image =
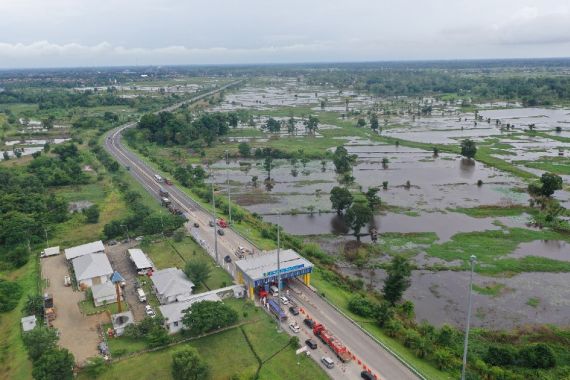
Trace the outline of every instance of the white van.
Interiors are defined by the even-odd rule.
[[[147,300],[146,295],[143,290],[144,289],[138,288],[137,291],[137,295],[140,302],[146,302]]]
[[[271,286],[269,289],[272,296],[277,296],[279,293],[279,291],[277,287],[275,286]]]
[[[323,357],[321,360],[321,361],[326,367],[330,369],[334,368],[334,361],[329,357]]]

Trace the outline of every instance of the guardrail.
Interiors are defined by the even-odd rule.
[[[417,369],[411,364],[385,344],[379,340],[343,311],[340,308],[333,304],[327,299],[316,292],[309,288],[308,288],[316,294],[321,299],[334,309],[358,328],[365,334],[387,351],[405,366],[416,375],[419,379],[424,380],[429,380]]]

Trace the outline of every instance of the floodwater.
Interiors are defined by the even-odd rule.
[[[375,215],[374,222],[379,233],[408,233],[435,232],[438,236],[441,243],[447,241],[454,235],[461,232],[468,232],[500,229],[500,225],[494,224],[496,220],[509,227],[524,227],[528,221],[528,217],[473,218],[464,214],[451,212],[445,213],[423,213],[417,216],[409,216],[404,214],[388,213],[384,215]],[[351,232],[344,222],[342,218],[335,213],[329,214],[320,214],[316,213],[312,215],[307,214],[289,215],[264,215],[264,220],[275,224],[279,223],[286,232],[295,235],[313,235],[328,234],[343,235]],[[370,241],[369,236],[364,236],[361,240],[365,242]],[[367,229],[363,228],[361,232],[366,233]]]
[[[535,124],[537,130],[553,130],[557,125],[563,129],[570,130],[570,110],[566,109],[546,108],[509,108],[507,109],[483,110],[478,113],[484,117],[482,118],[500,119],[504,125],[508,123],[513,124],[518,127],[522,127],[526,128],[529,124]]]
[[[518,248],[509,255],[509,257],[520,258],[530,256],[535,256],[564,261],[570,261],[570,245],[568,242],[556,240],[539,240],[520,244]]]
[[[545,324],[568,325],[570,321],[570,273],[545,273],[529,272],[506,278],[487,277],[478,274],[474,275],[474,284],[482,287],[500,284],[504,286],[496,297],[485,295],[473,292],[472,326],[496,329],[507,329],[526,324]],[[425,320],[432,324],[439,326],[447,323],[460,327],[465,327],[469,277],[469,271],[436,271],[417,270],[412,273],[411,287],[405,292],[404,297],[415,304],[416,320],[420,321]],[[386,275],[384,270],[373,270],[341,269],[346,274],[361,277],[366,285],[370,283],[380,292]],[[538,305],[534,307],[527,304],[531,298],[538,300]]]

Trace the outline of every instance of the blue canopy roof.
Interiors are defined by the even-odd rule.
[[[112,276],[111,279],[112,282],[115,283],[119,283],[126,280],[121,276],[119,272],[115,271]]]

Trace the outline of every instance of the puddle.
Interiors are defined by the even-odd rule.
[[[507,256],[514,258],[520,258],[530,256],[535,256],[547,258],[562,261],[570,261],[570,244],[564,241],[554,240],[539,240],[526,243],[521,243],[517,248],[517,249]]]

